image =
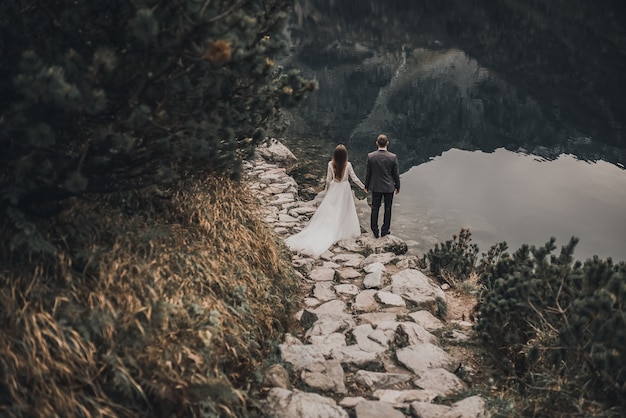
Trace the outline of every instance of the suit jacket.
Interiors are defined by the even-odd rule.
[[[372,192],[390,193],[400,189],[400,181],[397,157],[395,154],[383,149],[379,149],[376,151],[369,153],[366,163],[366,172],[365,185],[366,189]]]

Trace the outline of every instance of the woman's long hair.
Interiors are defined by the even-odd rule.
[[[348,159],[348,155],[347,150],[345,146],[340,143],[335,149],[333,154],[332,161],[334,172],[335,177],[338,181],[342,179],[347,163]]]

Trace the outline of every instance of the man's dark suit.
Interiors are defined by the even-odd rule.
[[[382,229],[380,231],[380,235],[384,236],[390,233],[391,210],[394,191],[399,191],[400,187],[400,183],[398,163],[396,154],[380,148],[376,151],[369,153],[366,163],[367,168],[365,182],[365,188],[372,192],[371,224],[371,228],[375,236],[379,237],[378,221],[379,211],[383,198],[384,200],[384,212]]]

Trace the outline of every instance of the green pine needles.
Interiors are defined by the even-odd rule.
[[[0,210],[3,215],[10,207],[28,216],[53,216],[65,198],[89,194],[102,194],[142,188],[205,172],[238,178],[241,173],[241,162],[279,121],[280,109],[298,103],[316,84],[274,64],[274,57],[286,46],[283,31],[291,4],[290,0],[210,1],[186,0],[176,2],[157,0],[91,2],[63,0],[46,1],[38,0],[24,1],[8,0],[0,4]],[[27,242],[24,230],[18,226],[15,231]]]
[[[573,238],[556,256],[552,254],[556,247],[554,238],[540,248],[524,246],[512,254],[495,251],[478,267],[481,271],[480,282],[482,290],[477,307],[478,321],[476,329],[486,347],[509,380],[524,396],[524,413],[534,416],[550,416],[548,411],[558,410],[564,413],[586,415],[592,410],[604,416],[617,416],[626,404],[626,264],[596,257],[583,262],[574,262],[572,256],[578,239]]]
[[[479,250],[477,245],[471,242],[471,232],[466,228],[462,228],[458,235],[454,235],[452,239],[440,244],[435,244],[434,249],[429,250],[419,261],[419,267],[427,270],[442,283],[446,283],[455,288],[458,283],[468,280],[471,274],[476,271],[477,254]]]
[[[421,258],[420,267],[427,270],[441,282],[455,286],[477,279],[477,304],[475,308],[476,323],[475,328],[485,350],[502,377],[503,384],[521,395],[519,408],[521,416],[553,416],[554,410],[568,416],[620,416],[626,405],[626,263],[594,257],[583,262],[573,260],[573,254],[578,241],[575,237],[556,254],[552,253],[557,249],[554,237],[542,247],[523,245],[516,252],[508,253],[506,243],[497,243],[478,259],[478,247],[472,243],[470,230],[463,229],[453,239],[437,245]]]

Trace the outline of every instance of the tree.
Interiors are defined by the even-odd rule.
[[[0,205],[0,210],[25,234],[28,217],[50,215],[66,197],[147,187],[200,171],[226,173],[236,178],[240,172],[240,162],[264,136],[263,131],[275,122],[281,107],[296,103],[316,86],[294,72],[284,73],[271,58],[286,45],[280,36],[291,0],[113,0],[102,2],[59,0],[6,0],[0,6]]]

